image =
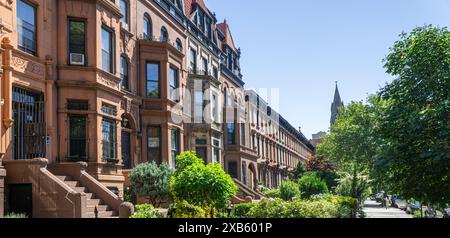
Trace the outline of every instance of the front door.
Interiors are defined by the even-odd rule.
[[[21,160],[39,158],[46,158],[46,129],[44,105],[43,94],[41,93],[36,93],[23,89],[14,87],[13,90],[13,101],[12,99],[14,125],[13,126],[13,151],[12,155],[14,160]]]
[[[131,169],[131,136],[130,132],[124,131],[122,131],[122,158],[124,166],[124,169]]]

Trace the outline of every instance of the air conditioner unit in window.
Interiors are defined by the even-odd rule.
[[[83,54],[74,53],[70,53],[70,64],[73,65],[85,65],[85,55]]]

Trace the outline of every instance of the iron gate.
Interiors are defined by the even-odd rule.
[[[14,121],[13,140],[13,160],[21,160],[39,158],[46,158],[46,130],[44,101],[42,93],[36,93],[20,88],[13,87],[13,117]]]

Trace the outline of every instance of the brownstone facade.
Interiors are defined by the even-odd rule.
[[[125,188],[128,184],[127,175],[135,165],[149,161],[165,162],[174,167],[176,156],[185,150],[193,150],[207,162],[221,163],[241,187],[245,195],[259,196],[256,186],[261,183],[269,187],[276,187],[296,165],[312,154],[314,148],[305,142],[302,134],[293,128],[282,117],[272,118],[266,108],[257,105],[249,91],[245,91],[239,62],[241,51],[235,45],[227,22],[219,23],[203,1],[179,0],[96,0],[0,0],[0,90],[1,102],[0,151],[6,170],[0,165],[0,215],[5,204],[8,213],[15,205],[7,202],[13,198],[18,186],[30,185],[31,217],[90,217],[92,213],[94,200],[90,194],[98,195],[108,206],[102,207],[102,216],[117,216]],[[59,199],[57,193],[78,192],[68,201]],[[264,120],[261,125],[250,120],[254,110],[258,111],[256,120]],[[277,131],[268,134],[261,130],[267,126]],[[54,202],[52,206],[42,202],[43,197]],[[38,178],[47,182],[43,185],[33,182]],[[81,191],[87,192],[88,196],[82,195]]]

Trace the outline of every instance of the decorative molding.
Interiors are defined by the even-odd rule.
[[[0,0],[0,6],[2,6],[10,10],[12,10],[13,6],[13,2],[15,1],[12,0]]]
[[[41,78],[45,76],[45,68],[42,64],[38,63],[28,60],[16,55],[13,55],[11,59],[11,66],[17,71],[21,73],[29,74],[30,73],[35,75],[41,77]]]

